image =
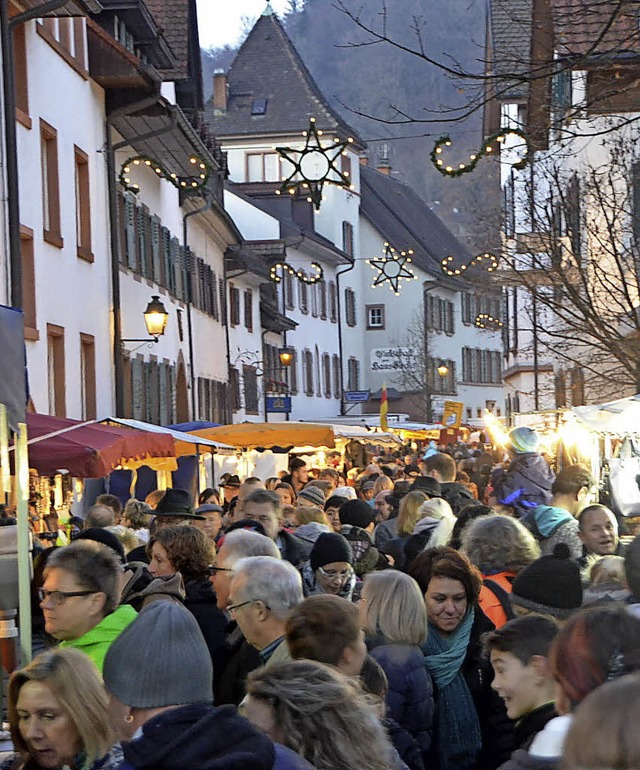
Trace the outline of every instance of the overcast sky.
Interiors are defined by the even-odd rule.
[[[243,29],[243,18],[248,17],[253,23],[266,8],[266,0],[197,0],[200,43],[203,48],[220,47],[226,44],[235,45]],[[287,5],[286,0],[272,0],[272,6],[280,15]]]

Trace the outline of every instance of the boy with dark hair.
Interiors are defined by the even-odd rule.
[[[483,639],[485,653],[489,656],[494,672],[492,687],[504,701],[509,718],[515,721],[514,733],[516,748],[528,750],[535,736],[556,714],[554,700],[554,681],[551,675],[548,659],[549,649],[559,627],[552,618],[534,615],[527,615],[510,621],[500,628],[485,635]]]
[[[473,496],[467,487],[460,483],[455,481],[457,471],[455,462],[451,456],[438,451],[422,461],[425,476],[430,477],[439,482],[441,489],[441,496],[450,504],[455,516],[467,505],[475,501]]]

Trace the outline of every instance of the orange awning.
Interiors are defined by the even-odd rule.
[[[193,435],[223,443],[244,449],[303,446],[335,448],[334,432],[331,426],[312,423],[283,422],[285,423],[246,423],[207,428],[190,432]]]

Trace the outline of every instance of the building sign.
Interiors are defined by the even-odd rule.
[[[266,409],[267,413],[291,413],[291,397],[287,396],[266,396]]]
[[[405,371],[416,368],[418,364],[418,351],[414,348],[387,347],[372,349],[370,353],[370,369],[375,372],[384,372]]]
[[[369,401],[370,392],[368,389],[363,391],[345,391],[345,401],[348,403],[363,403]]]
[[[459,428],[462,422],[463,402],[452,401],[446,400],[444,404],[442,423],[445,428]]]

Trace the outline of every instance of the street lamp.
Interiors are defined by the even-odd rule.
[[[437,372],[440,376],[440,377],[444,379],[447,375],[449,371],[448,367],[442,362],[437,368]]]
[[[293,353],[289,348],[284,348],[279,351],[279,358],[280,362],[283,367],[287,367],[291,366],[293,359]]]
[[[121,343],[138,342],[150,342],[159,343],[159,337],[164,335],[165,330],[169,314],[160,299],[159,295],[153,295],[145,310],[143,315],[149,338],[136,338],[122,339]]]

